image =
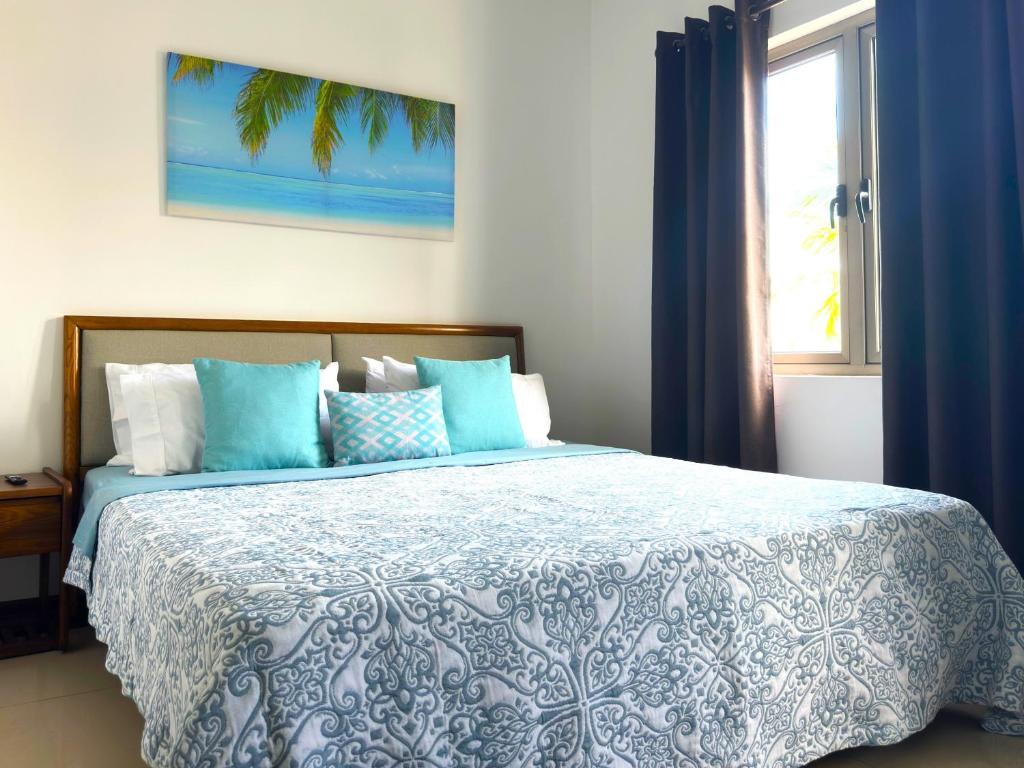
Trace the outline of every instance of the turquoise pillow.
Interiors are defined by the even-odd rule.
[[[443,414],[441,388],[436,386],[418,390],[378,393],[330,392],[327,397],[336,466],[341,466],[442,456],[449,456],[451,452]]]
[[[508,355],[498,359],[481,361],[450,361],[416,357],[415,361],[421,386],[440,386],[442,393],[442,406],[452,454],[476,451],[496,450],[525,447],[525,441],[513,394],[510,361]]]
[[[202,358],[193,360],[203,400],[205,431],[202,472],[328,466],[326,451],[319,432],[319,395],[320,363],[315,361],[278,365],[244,363]]]

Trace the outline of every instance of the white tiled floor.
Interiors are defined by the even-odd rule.
[[[104,648],[86,630],[73,635],[73,650],[66,654],[50,653],[0,661],[0,768],[140,768],[144,765],[139,756],[142,721],[133,703],[121,695],[119,681],[103,669]],[[895,746],[854,749],[814,763],[814,768],[1024,768],[1024,739],[995,736],[984,732],[977,723],[975,710],[959,709],[942,713],[926,730]]]

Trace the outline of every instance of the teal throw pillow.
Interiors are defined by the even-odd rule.
[[[203,472],[328,466],[327,455],[319,430],[320,361],[283,364],[253,364],[203,358],[196,358],[194,364],[203,400],[205,433],[202,467]]]
[[[441,387],[443,411],[452,453],[520,448],[526,445],[513,393],[510,360],[508,355],[498,359],[479,361],[451,361],[417,357],[415,361],[420,382],[423,387],[437,386]]]

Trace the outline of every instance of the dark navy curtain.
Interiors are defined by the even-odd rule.
[[[884,470],[886,483],[936,491],[968,500],[982,513],[1017,566],[1024,567],[1024,239],[1022,235],[1024,160],[1024,0],[877,0],[880,219],[883,328]]]
[[[777,469],[772,374],[767,316],[766,219],[764,151],[768,14],[755,23],[748,17],[749,0],[737,0],[736,11],[718,6],[709,9],[709,20],[686,19],[684,33],[658,32],[656,67],[657,74],[652,309],[652,451],[659,455],[767,471]]]

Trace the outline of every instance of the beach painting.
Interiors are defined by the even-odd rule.
[[[454,229],[454,175],[455,105],[318,78],[169,52],[166,75],[166,212],[173,215],[406,237],[452,240]]]

